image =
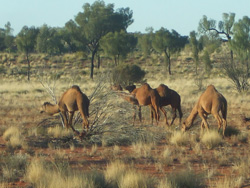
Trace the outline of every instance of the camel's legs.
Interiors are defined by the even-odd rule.
[[[181,120],[183,115],[180,104],[177,109],[179,113],[179,122],[181,125]]]
[[[172,125],[177,116],[176,113],[176,108],[172,108],[172,120],[170,125]]]
[[[74,111],[70,111],[72,112],[69,112],[69,119],[68,126],[70,126],[73,131],[76,132],[76,131],[72,125],[72,120],[74,115]]]
[[[224,128],[223,121],[220,115],[218,114],[220,113],[215,113],[214,116],[218,123],[218,133],[221,128],[223,125],[223,137],[224,135]]]
[[[69,128],[68,123],[68,121],[66,111],[61,111],[62,116],[63,118],[64,124],[67,129]]]
[[[134,112],[133,119],[133,126],[135,124],[136,114],[136,107],[137,106],[133,105]]]
[[[223,135],[224,137],[226,126],[227,128],[227,123],[226,119],[222,119],[223,123]]]
[[[164,115],[165,117],[166,125],[169,126],[167,119],[167,115],[166,111],[163,106],[161,107],[160,108],[160,109]]]
[[[201,124],[203,128],[203,125],[206,127],[207,131],[209,130],[209,126],[207,122],[207,115],[206,114],[204,114],[204,112],[201,111],[198,112],[199,113],[199,115],[201,118],[202,119],[202,123]],[[204,124],[202,125],[202,124]]]
[[[151,104],[150,106],[151,111],[151,115],[152,125],[153,123],[153,119],[155,119],[158,126],[159,116],[159,112],[158,110],[158,114],[155,109]]]
[[[141,110],[141,106],[138,106],[138,115],[140,122],[141,123],[142,123],[142,119]]]

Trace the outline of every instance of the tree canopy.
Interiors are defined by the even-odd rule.
[[[126,30],[129,25],[133,23],[132,15],[133,15],[132,11],[128,8],[122,8],[117,10],[119,11],[114,11],[114,5],[112,4],[105,5],[104,1],[96,1],[91,5],[87,2],[83,7],[83,12],[79,12],[76,17],[75,20],[78,26],[85,37],[86,41],[86,45],[91,53],[91,70],[90,77],[93,78],[94,64],[94,57],[98,50],[100,43],[101,38],[108,33],[117,31]]]

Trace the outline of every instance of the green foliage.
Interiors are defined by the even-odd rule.
[[[131,65],[121,64],[113,69],[112,74],[112,79],[113,83],[117,84],[121,84],[121,85],[125,86],[138,82],[142,81],[146,73],[145,71],[141,69],[138,65]]]
[[[113,58],[114,58],[115,63],[117,66],[117,62],[119,65],[119,60],[120,56],[123,58],[125,58],[129,52],[130,52],[135,48],[137,41],[137,40],[133,35],[129,34],[124,31],[120,31],[122,32],[117,32],[113,33],[111,32],[104,36],[101,41],[101,48],[104,50],[105,54]]]
[[[129,25],[133,22],[132,17],[133,13],[129,8],[119,9],[116,13],[114,10],[114,4],[110,4],[106,5],[104,1],[96,1],[91,5],[87,2],[83,7],[83,12],[79,12],[75,19],[76,23],[86,40],[86,45],[88,49],[92,54],[91,65],[91,70],[90,77],[93,78],[94,62],[94,58],[99,49],[99,44],[102,37],[108,33],[122,30],[126,30]]]
[[[48,27],[45,23],[40,29],[37,37],[37,41],[36,48],[38,52],[42,53],[55,54],[59,53],[63,51],[63,44],[61,43],[62,41],[58,31],[54,28]]]
[[[141,34],[138,38],[139,47],[142,51],[145,57],[148,57],[146,56],[150,55],[152,48],[153,33],[153,29],[152,28],[148,28],[149,32],[146,34]]]
[[[207,73],[211,73],[210,72],[212,68],[212,60],[211,62],[209,54],[207,50],[206,49],[202,58],[205,66],[205,70]]]
[[[171,32],[164,28],[162,28],[156,32],[152,43],[153,47],[156,51],[160,53],[164,53],[167,61],[169,74],[171,74],[171,55],[178,52],[184,47],[187,42],[187,38],[186,36],[182,36],[174,30]]]
[[[250,46],[250,18],[246,16],[245,16],[236,23],[235,24],[234,29],[233,27],[234,36],[231,42],[231,46],[234,51],[237,55],[238,59],[243,63],[248,64],[249,62],[250,56],[249,52]],[[248,67],[248,66],[249,65],[245,66]]]
[[[39,30],[34,27],[29,28],[26,26],[24,26],[17,36],[16,41],[18,49],[20,52],[24,52],[26,55],[34,51],[36,43],[36,38]]]

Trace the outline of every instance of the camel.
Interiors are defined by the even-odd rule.
[[[181,122],[182,114],[183,116],[181,109],[181,99],[179,94],[175,91],[169,88],[165,85],[164,84],[160,84],[155,90],[156,90],[160,97],[159,106],[160,110],[162,111],[165,117],[166,121],[166,125],[169,125],[167,121],[167,117],[165,109],[164,110],[163,106],[171,105],[173,113],[173,115],[172,120],[170,125],[172,125],[177,115],[176,114],[176,110],[178,110],[180,118],[180,122]],[[134,85],[130,85],[132,86],[127,86],[125,89],[129,91],[131,93],[137,87]],[[151,110],[151,118],[153,118],[154,117],[153,110]],[[139,110],[139,117],[141,117],[140,112],[140,107]]]
[[[134,99],[130,97],[130,100],[134,101],[134,104],[138,106],[139,112],[139,118],[141,122],[141,106],[150,106],[151,110],[154,113],[151,113],[152,125],[153,123],[153,114],[156,121],[158,125],[159,117],[159,111],[160,105],[159,103],[160,97],[156,90],[152,89],[147,83],[144,83],[140,88],[136,88],[134,85],[130,86],[127,86],[125,89],[129,91],[131,95],[135,97],[135,99]],[[134,121],[135,119],[135,114],[134,116]],[[137,103],[136,101],[137,99]]]
[[[72,127],[70,128],[75,132],[73,133],[79,134],[74,128],[72,125],[72,121],[75,111],[79,110],[83,120],[83,131],[85,127],[86,127],[88,131],[89,125],[89,120],[88,122],[89,112],[89,104],[90,102],[87,96],[80,90],[79,86],[73,85],[72,87],[65,92],[63,94],[58,103],[58,104],[55,105],[48,102],[46,102],[42,105],[42,109],[41,113],[45,112],[46,113],[50,115],[53,115],[57,113],[61,112],[65,126],[66,126],[66,128]],[[69,116],[68,120],[67,118],[67,112]],[[84,132],[82,132],[80,136],[82,136]]]
[[[212,114],[217,121],[218,123],[218,132],[223,125],[223,137],[224,137],[226,126],[227,128],[227,123],[226,119],[227,115],[227,102],[223,95],[217,91],[215,87],[213,85],[209,85],[204,92],[200,97],[198,101],[195,105],[187,119],[183,122],[182,128],[182,132],[187,130],[192,126],[194,121],[198,114],[202,118],[201,127],[202,132],[204,128],[204,125],[208,131],[209,130],[209,126],[207,120],[207,115]],[[221,110],[222,118],[221,117],[219,113]]]
[[[167,106],[170,105],[172,109],[172,119],[170,125],[171,126],[176,118],[177,116],[176,114],[176,110],[178,110],[180,119],[180,123],[181,123],[181,119],[183,115],[182,113],[181,106],[181,98],[179,94],[175,91],[171,89],[167,86],[163,84],[160,84],[156,89],[156,90],[160,96],[160,107],[161,111],[163,110],[163,106]],[[166,124],[168,125],[166,113],[163,112],[163,113],[165,116],[166,120]]]

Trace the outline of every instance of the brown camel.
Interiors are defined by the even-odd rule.
[[[181,106],[181,98],[179,94],[175,91],[169,88],[165,85],[164,84],[160,84],[156,89],[157,91],[160,96],[160,107],[161,111],[163,110],[163,106],[167,106],[170,105],[172,109],[172,120],[170,124],[171,125],[172,125],[177,116],[176,114],[176,110],[178,110],[180,119],[180,123],[181,123],[181,119],[183,115],[182,113]],[[168,125],[166,113],[163,112],[163,113],[165,116],[166,120],[166,124]]]
[[[90,104],[88,97],[83,93],[82,92],[78,86],[74,85],[64,93],[60,99],[58,104],[54,105],[48,102],[46,102],[43,104],[41,113],[45,112],[46,113],[50,115],[52,115],[61,112],[63,119],[64,123],[67,128],[71,127],[74,132],[78,134],[78,132],[73,128],[72,123],[74,112],[79,110],[83,120],[83,130],[85,127],[89,128],[89,123],[88,119],[89,115],[89,102]],[[68,120],[67,118],[67,112],[69,116]]]
[[[148,106],[148,104],[153,112],[154,113],[151,113],[152,124],[153,123],[153,119],[152,114],[156,120],[156,121],[158,125],[159,117],[159,110],[160,106],[159,102],[160,98],[159,94],[146,83],[144,83],[140,88],[136,88],[134,85],[130,86],[127,86],[126,89],[127,90],[129,91],[131,95],[135,97],[135,101],[133,98],[134,104],[138,106],[139,111],[139,118],[141,122],[141,106]],[[138,105],[136,103],[136,100],[137,100],[138,101]],[[134,115],[134,119],[135,121],[135,117]]]
[[[198,114],[201,118],[202,119],[201,126],[202,131],[204,127],[204,125],[208,131],[209,127],[207,120],[207,115],[212,114],[217,121],[218,123],[218,132],[223,125],[223,137],[227,126],[227,120],[226,122],[227,112],[227,102],[223,95],[217,91],[213,85],[209,85],[202,95],[200,97],[198,101],[195,105],[187,119],[184,122],[182,126],[182,130],[184,131],[189,129],[192,125],[194,121]],[[221,117],[219,113],[221,110],[222,118]]]
[[[155,90],[156,90],[160,97],[160,101],[159,102],[160,106],[159,106],[164,115],[166,120],[166,124],[168,125],[166,112],[163,106],[171,105],[173,113],[173,115],[172,120],[170,125],[172,125],[176,117],[176,110],[178,110],[180,118],[180,122],[181,122],[182,114],[183,116],[181,109],[181,99],[179,94],[175,91],[169,88],[165,85],[164,84],[160,84]],[[130,85],[132,86],[128,86],[124,89],[128,90],[131,93],[137,87],[134,85]],[[151,117],[152,119],[155,115],[152,113],[155,111],[151,110]],[[141,116],[139,113],[139,117]]]

